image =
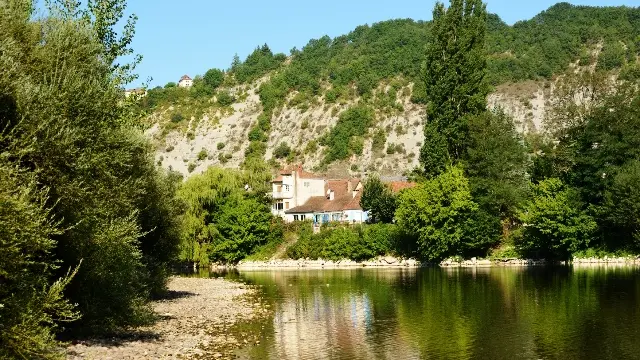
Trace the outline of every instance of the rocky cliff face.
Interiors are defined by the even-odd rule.
[[[242,101],[232,104],[232,111],[212,110],[200,118],[187,119],[189,129],[167,131],[164,126],[169,120],[171,107],[152,114],[148,121],[154,125],[146,132],[157,144],[156,159],[161,166],[172,169],[187,176],[203,172],[208,167],[214,165],[236,168],[244,161],[244,153],[249,143],[248,133],[261,112],[257,83],[242,89],[230,89],[236,92],[242,91],[245,95]],[[397,104],[401,105],[392,111],[376,109],[376,122],[365,141],[362,155],[330,165],[326,171],[337,176],[358,175],[374,170],[383,175],[399,175],[418,166],[418,157],[423,138],[423,126],[425,119],[425,106],[409,102],[412,84],[397,92]],[[283,142],[299,153],[295,160],[310,170],[319,165],[323,155],[323,147],[317,144],[318,139],[336,124],[340,113],[360,99],[356,99],[338,104],[326,104],[321,97],[312,104],[307,104],[303,107],[286,105],[274,113],[266,158],[272,158],[274,149]],[[553,95],[553,84],[549,82],[528,82],[499,85],[488,98],[489,108],[499,107],[513,117],[521,132],[535,132],[541,130],[545,114]],[[383,151],[373,151],[372,146],[372,134],[379,129],[385,129],[386,143]],[[376,91],[384,91],[383,86]]]

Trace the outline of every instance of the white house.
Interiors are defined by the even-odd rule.
[[[147,90],[143,88],[136,88],[134,89],[128,89],[124,91],[125,98],[128,98],[132,96],[137,99],[141,98],[147,95]]]
[[[187,75],[183,75],[180,79],[178,83],[178,87],[188,88],[192,86],[193,84],[193,80]]]
[[[286,222],[311,220],[316,224],[331,222],[362,223],[368,219],[367,213],[359,206],[363,184],[357,179],[349,179],[327,180],[321,177],[304,171],[299,165],[298,167],[290,170],[281,170],[276,178],[272,182],[272,191],[273,202],[272,213],[283,218]]]
[[[272,214],[283,217],[286,220],[292,221],[293,217],[287,217],[284,211],[286,211],[306,203],[311,197],[324,196],[324,178],[304,171],[301,166],[293,168],[280,170],[278,175],[272,182],[272,195],[273,201]]]

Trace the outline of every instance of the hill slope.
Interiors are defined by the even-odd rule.
[[[243,63],[236,58],[223,79],[214,84],[209,72],[203,77],[197,77],[191,90],[170,87],[152,89],[141,105],[150,114],[146,120],[151,127],[149,132],[158,142],[158,162],[186,174],[200,172],[213,163],[236,167],[251,156],[302,163],[309,168],[355,174],[374,169],[382,173],[397,174],[415,167],[422,139],[422,126],[425,118],[424,91],[420,76],[424,45],[429,41],[430,23],[406,19],[388,21],[358,27],[350,33],[333,39],[326,37],[312,40],[301,50],[293,49],[290,55],[273,54],[267,45],[257,48]],[[558,76],[568,69],[593,68],[612,72],[637,73],[640,42],[640,9],[623,7],[600,8],[576,6],[561,2],[531,19],[508,26],[495,15],[489,16],[487,41],[488,61],[488,79],[496,89],[489,99],[490,106],[499,106],[516,119],[522,131],[540,130],[547,107],[553,102],[554,84]],[[369,109],[354,117],[348,110],[356,105]],[[344,147],[338,157],[328,155],[337,142]]]

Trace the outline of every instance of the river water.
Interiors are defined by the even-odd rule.
[[[243,271],[225,275],[230,278],[239,278],[247,283],[260,285],[270,306],[274,309],[274,315],[261,323],[261,343],[238,353],[240,358],[251,359],[576,359],[640,359],[640,269],[636,267],[600,267],[580,268],[562,267],[494,268],[464,268],[312,270]]]

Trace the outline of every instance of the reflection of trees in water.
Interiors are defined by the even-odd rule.
[[[460,359],[483,358],[590,358],[633,357],[640,352],[640,343],[636,342],[640,315],[640,285],[637,268],[610,269],[594,268],[468,268],[464,269],[426,269],[409,271],[389,270],[347,270],[254,272],[241,274],[252,282],[264,285],[269,297],[276,300],[276,314],[273,322],[275,334],[272,357],[287,359],[300,357],[354,359],[417,358]]]

